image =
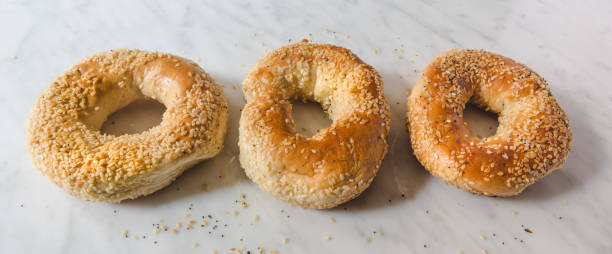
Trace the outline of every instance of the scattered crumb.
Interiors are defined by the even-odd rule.
[[[482,254],[488,254],[487,250],[483,249],[482,248],[482,252],[481,250]]]
[[[397,58],[401,60],[402,58],[403,60],[403,56],[402,55],[398,55]]]
[[[132,238],[134,240],[138,240],[139,239],[137,235],[132,235],[131,239]]]
[[[511,214],[513,216],[517,216],[517,212],[516,211],[512,211]]]
[[[259,217],[260,216],[257,215],[253,216],[253,221],[259,221]]]
[[[378,48],[374,49],[373,52],[374,54],[378,54],[380,49]]]
[[[232,85],[232,89],[235,90],[236,90],[236,86],[234,85]]]
[[[270,250],[270,254],[278,254],[278,251],[274,250]]]
[[[195,248],[199,246],[199,243],[198,242],[194,242],[192,245],[192,248]]]
[[[263,252],[263,249],[261,248],[257,248],[257,252],[260,254],[264,253]]]
[[[329,221],[332,223],[334,223],[336,221],[334,217],[330,217]]]
[[[44,208],[48,208],[48,205],[44,204],[46,205],[41,206]]]
[[[246,194],[242,193],[240,195],[239,193],[239,198],[245,199],[246,198]]]
[[[191,225],[187,225],[186,228],[187,230],[191,230],[192,228],[192,226]]]
[[[177,222],[176,225],[177,228],[180,228],[181,227],[181,223],[179,222]]]
[[[347,39],[351,36],[349,34],[345,34],[344,38]]]
[[[202,222],[203,227],[204,226],[207,226],[208,224],[207,220],[204,219]]]
[[[212,254],[217,254],[217,251],[216,250],[212,250],[211,253]]]
[[[191,216],[191,214],[190,213],[186,213],[185,216],[187,218]]]
[[[373,240],[369,237],[366,237],[365,240],[366,243],[369,243]]]
[[[563,203],[566,207],[568,205],[568,201],[567,200],[563,200]]]
[[[17,58],[18,57],[14,55],[10,57],[12,58],[10,59],[16,60]]]
[[[245,67],[245,64],[240,64],[240,67]]]
[[[487,237],[483,235],[482,235],[479,237],[483,240],[487,240]]]
[[[287,243],[288,241],[288,237],[287,239],[286,237],[282,239],[282,243]]]
[[[199,56],[197,59],[196,57],[196,62],[200,62],[201,60],[201,58]]]
[[[162,228],[162,230],[167,231],[167,227],[168,226],[164,225],[160,228]]]
[[[265,46],[264,42],[260,42],[260,46],[263,46],[261,47]]]
[[[327,240],[332,240],[332,237],[331,236],[327,236],[326,239]]]
[[[328,33],[331,31],[328,29],[323,29],[323,32]]]
[[[171,233],[175,235],[179,233],[178,232],[176,229],[172,229],[171,232]]]
[[[159,233],[159,229],[157,228],[155,228],[153,232],[155,233],[153,234],[158,234]]]
[[[378,235],[382,236],[383,234],[383,232],[379,231],[373,233],[376,235]]]
[[[187,223],[190,225],[196,224],[195,223],[196,221],[195,220],[191,220]]]
[[[524,231],[531,234],[533,233],[530,229],[526,228],[524,228]]]
[[[232,214],[233,216],[237,216],[238,215],[238,211],[234,210],[233,209]]]
[[[252,36],[255,37],[256,35],[255,31],[254,33],[253,31]]]
[[[123,236],[121,237],[127,238],[128,234],[128,231],[127,230],[123,230],[121,234]]]

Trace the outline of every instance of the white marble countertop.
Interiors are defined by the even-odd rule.
[[[3,253],[209,253],[226,253],[235,248],[257,254],[256,247],[284,253],[482,253],[612,253],[612,248],[612,159],[612,89],[609,84],[612,71],[612,3],[608,1],[461,1],[456,5],[435,1],[382,1],[310,2],[306,4],[295,1],[240,1],[9,1],[4,0],[0,5],[0,84],[6,91],[0,94],[0,171],[0,244]],[[33,168],[25,144],[25,119],[34,101],[53,79],[84,57],[113,48],[135,48],[168,52],[195,60],[224,87],[231,109],[225,148],[220,155],[189,170],[170,186],[149,196],[117,204],[83,202],[68,195]],[[385,83],[385,92],[392,106],[392,129],[389,137],[390,151],[371,187],[355,200],[330,210],[301,209],[273,199],[248,180],[236,159],[239,111],[244,105],[240,89],[241,80],[258,59],[271,50],[302,38],[348,47],[380,72]],[[473,195],[445,184],[425,171],[410,152],[404,119],[406,90],[411,88],[422,69],[433,56],[451,48],[478,48],[503,54],[528,65],[548,80],[554,94],[569,116],[574,133],[574,146],[565,166],[513,198],[493,198]],[[124,128],[158,122],[161,108],[142,106],[116,118]],[[297,109],[298,124],[311,131],[321,127],[320,111],[313,107]],[[486,129],[491,123],[477,115],[473,123]],[[153,233],[156,223],[168,226],[168,232]],[[201,216],[212,216],[207,227],[200,227]],[[190,219],[198,221],[190,231],[185,228]],[[248,208],[241,208],[234,200],[246,200]],[[178,222],[183,223],[176,235],[170,234]],[[122,237],[122,230],[127,230],[128,238]]]

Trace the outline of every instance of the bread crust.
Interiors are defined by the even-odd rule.
[[[387,149],[386,139],[390,125],[389,106],[384,96],[382,80],[374,68],[366,64],[347,49],[335,46],[305,43],[297,43],[280,48],[263,57],[249,73],[243,83],[243,90],[247,103],[242,112],[239,129],[240,162],[247,175],[264,190],[276,198],[306,208],[331,208],[356,197],[369,186],[376,174]],[[333,121],[332,125],[321,130],[310,138],[297,133],[291,113],[291,100],[306,100],[318,102]]]
[[[202,160],[216,155],[222,148],[227,126],[228,108],[223,90],[194,62],[164,53],[120,49],[101,53],[82,60],[53,82],[38,99],[31,110],[26,126],[28,147],[34,165],[55,184],[65,189],[69,194],[89,201],[116,202],[149,194],[167,185],[185,170]],[[140,98],[152,98],[164,104],[167,109],[160,124],[139,134],[128,134],[117,136],[101,133],[100,128],[109,114]]]
[[[506,57],[481,50],[450,50],[439,55],[430,62],[417,82],[408,99],[407,122],[414,154],[427,170],[444,181],[470,192],[492,196],[510,196],[518,194],[530,185],[564,164],[572,145],[572,132],[566,115],[554,98],[546,81],[529,68]],[[499,126],[495,135],[482,139],[471,136],[463,119],[463,111],[468,101],[488,111],[499,114]]]

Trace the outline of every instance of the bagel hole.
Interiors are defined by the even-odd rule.
[[[468,103],[465,108],[463,112],[463,117],[469,131],[472,136],[482,139],[495,135],[499,124],[498,121],[498,115],[492,112],[486,111],[479,107],[475,105]]]
[[[134,134],[141,133],[160,124],[162,120],[163,113],[165,112],[166,108],[163,104],[155,100],[145,99],[139,99],[118,110],[110,115],[108,117],[102,126],[101,131],[103,133],[117,136],[125,134]]]
[[[332,123],[332,121],[327,113],[323,111],[322,107],[318,103],[314,102],[310,102],[294,101],[292,104],[292,114],[296,127],[297,133],[301,134],[307,137],[311,137],[315,135],[319,130],[329,127]]]

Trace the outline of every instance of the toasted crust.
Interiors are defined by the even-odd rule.
[[[240,162],[247,175],[265,191],[277,198],[303,207],[314,208],[330,208],[354,198],[368,187],[376,174],[387,149],[386,139],[390,124],[389,107],[383,93],[383,84],[377,72],[348,50],[340,47],[305,43],[299,43],[280,48],[262,58],[250,72],[243,83],[243,90],[247,103],[242,112],[239,131]],[[291,99],[318,101],[333,121],[331,126],[321,130],[310,138],[297,133],[291,113]]]
[[[151,193],[169,184],[186,169],[202,160],[216,155],[222,147],[227,125],[227,104],[223,91],[204,71],[191,61],[164,53],[153,53],[135,50],[111,50],[83,60],[55,80],[36,102],[30,113],[27,123],[27,142],[34,165],[57,185],[65,189],[69,194],[89,201],[115,202]],[[165,105],[167,109],[160,124],[139,134],[115,136],[101,133],[99,129],[109,114],[142,97],[156,99]]]
[[[428,171],[447,182],[470,192],[493,196],[510,196],[518,194],[525,188],[564,164],[571,147],[572,134],[566,114],[557,103],[544,79],[525,66],[503,56],[483,51],[471,50],[450,50],[434,58],[425,69],[408,99],[407,121],[414,153]],[[471,136],[463,120],[463,111],[468,101],[499,115],[499,126],[495,135],[487,138],[481,139]]]

